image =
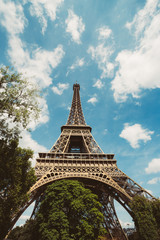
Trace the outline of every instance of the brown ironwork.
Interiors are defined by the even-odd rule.
[[[152,195],[131,179],[117,167],[117,161],[112,153],[105,154],[96,142],[91,133],[91,127],[87,125],[84,118],[79,94],[80,88],[80,84],[73,84],[73,98],[69,116],[66,125],[62,126],[60,136],[48,153],[41,152],[36,160],[35,172],[36,170],[37,181],[30,190],[30,200],[20,209],[19,214],[16,214],[13,218],[13,223],[15,223],[21,213],[35,200],[37,205],[38,205],[40,197],[43,193],[46,185],[58,180],[70,178],[71,179],[78,179],[84,182],[85,184],[97,189],[103,205],[105,220],[105,224],[110,234],[111,239],[115,238],[121,240],[128,239],[123,231],[117,216],[113,200],[117,200],[129,213],[130,215],[132,214],[129,207],[129,203],[135,195],[142,195],[149,199],[153,199]]]

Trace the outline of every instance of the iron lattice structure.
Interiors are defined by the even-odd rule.
[[[58,180],[67,178],[74,179],[78,179],[84,182],[86,186],[92,188],[98,194],[103,207],[103,212],[105,219],[105,225],[109,233],[110,239],[116,238],[118,240],[124,240],[128,239],[123,230],[118,219],[114,205],[114,199],[120,203],[128,212],[131,216],[132,214],[129,205],[129,203],[135,195],[142,195],[149,199],[154,198],[148,192],[130,178],[117,167],[117,162],[113,154],[105,154],[96,142],[91,133],[91,127],[87,125],[84,118],[79,94],[80,88],[80,84],[73,84],[73,98],[69,116],[66,125],[62,126],[60,136],[49,152],[45,153],[43,152],[39,153],[39,156],[36,161],[35,172],[36,170],[37,181],[30,190],[30,199],[24,206],[20,208],[19,212],[13,216],[13,225],[24,211],[32,202],[36,200],[33,216],[43,195],[46,185]]]

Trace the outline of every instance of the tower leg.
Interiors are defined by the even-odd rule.
[[[103,206],[103,213],[105,220],[106,229],[107,229],[110,235],[111,239],[122,240],[128,240],[128,238],[124,232],[118,219],[114,205],[114,203],[113,199],[109,194],[105,193],[103,193],[101,198],[101,202]]]

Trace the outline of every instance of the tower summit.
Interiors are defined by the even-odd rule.
[[[12,224],[14,224],[23,212],[32,202],[36,200],[35,207],[33,213],[35,212],[47,185],[55,181],[62,179],[77,179],[84,182],[85,185],[93,189],[99,196],[99,198],[103,206],[103,213],[105,220],[106,229],[108,230],[110,239],[116,238],[118,240],[124,240],[128,239],[123,231],[116,213],[114,205],[114,200],[118,201],[132,217],[132,213],[129,206],[130,202],[135,195],[142,195],[148,199],[153,199],[152,195],[131,179],[117,167],[117,162],[112,153],[105,154],[96,142],[91,133],[91,127],[87,126],[84,118],[80,98],[80,85],[76,83],[73,86],[73,96],[72,103],[68,119],[66,125],[61,127],[61,133],[58,139],[48,153],[41,152],[36,160],[35,173],[36,171],[37,181],[30,190],[30,198],[26,204],[20,208],[19,212],[13,216]]]

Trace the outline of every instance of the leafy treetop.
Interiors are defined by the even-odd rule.
[[[9,121],[13,124],[17,126],[21,124],[23,128],[26,128],[31,119],[37,119],[40,111],[38,105],[38,101],[37,101],[40,96],[40,92],[37,87],[27,81],[27,79],[23,78],[23,75],[18,73],[14,72],[14,69],[10,69],[9,67],[1,67],[0,70],[0,128],[0,132],[2,136],[6,136],[6,135],[9,131],[8,125]],[[13,133],[13,128],[10,132],[11,136]]]
[[[104,218],[101,212],[101,205],[98,199],[97,195],[93,194],[90,190],[85,188],[83,184],[77,181],[73,180],[61,180],[55,182],[47,187],[44,196],[34,220],[30,221],[25,225],[23,229],[15,229],[13,233],[10,233],[17,236],[16,240],[30,239],[31,240],[91,240],[102,239],[98,237],[106,235],[106,230],[104,228]]]

